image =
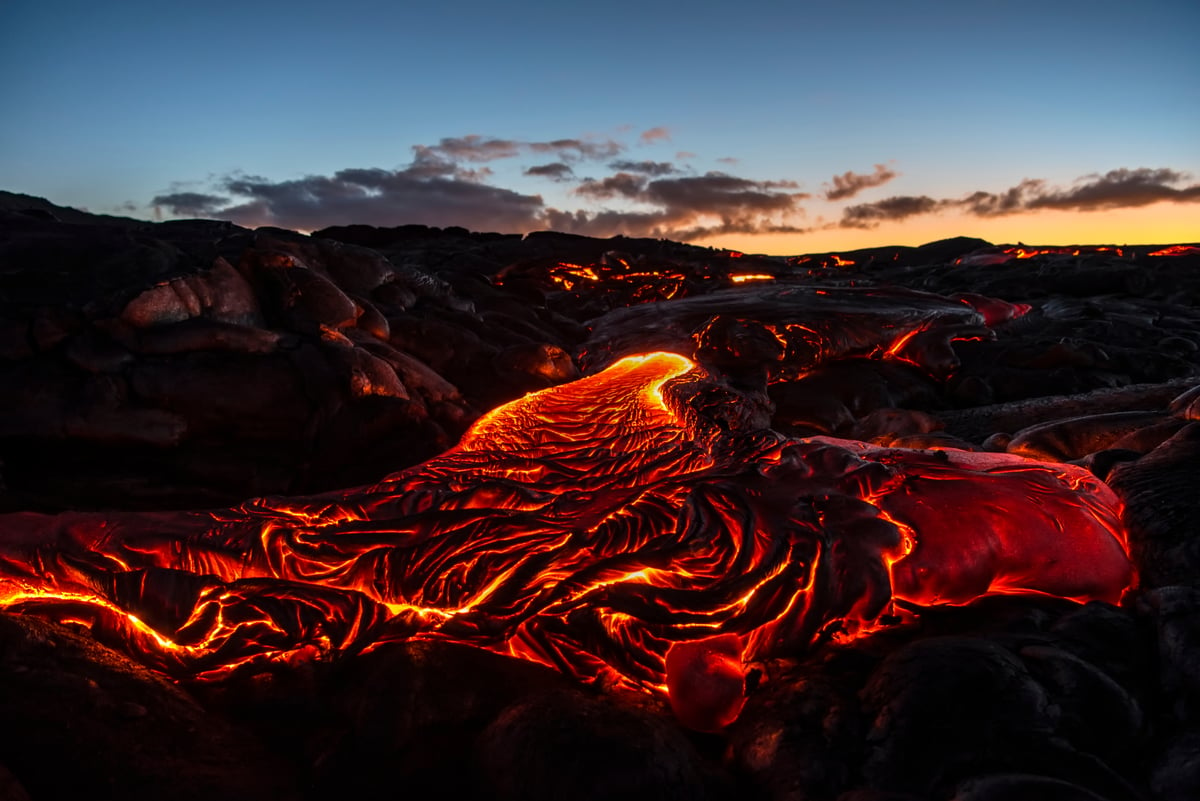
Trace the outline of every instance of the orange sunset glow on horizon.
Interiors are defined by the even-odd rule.
[[[1195,207],[1161,203],[1139,208],[1097,212],[1049,211],[995,218],[981,218],[962,215],[933,215],[863,230],[850,229],[833,226],[800,234],[764,234],[736,237],[720,236],[696,240],[693,244],[771,255],[791,255],[887,246],[915,246],[958,236],[974,237],[998,244],[1045,244],[1054,245],[1087,244],[1141,245],[1200,242],[1200,218]]]

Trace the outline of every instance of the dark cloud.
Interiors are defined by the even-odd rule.
[[[523,174],[527,176],[544,177],[557,181],[566,181],[574,176],[573,169],[567,164],[563,162],[554,162],[530,167],[524,170]]]
[[[596,199],[619,199],[649,206],[651,210],[611,210],[550,214],[547,219],[562,230],[593,235],[610,236],[617,233],[629,236],[645,236],[686,240],[721,234],[798,232],[803,230],[785,221],[803,211],[797,204],[809,195],[784,190],[795,189],[797,185],[790,181],[756,181],[718,172],[710,172],[702,176],[671,177],[647,181],[646,177],[629,173],[618,173],[605,179],[588,181],[576,189],[577,193]]]
[[[909,217],[930,213],[941,208],[944,202],[927,196],[895,196],[877,202],[850,206],[843,209],[843,216],[839,226],[849,228],[873,228],[882,222],[903,220]]]
[[[1178,202],[1200,202],[1200,184],[1185,186],[1172,186],[1185,182],[1190,176],[1184,173],[1166,168],[1140,168],[1134,169],[1120,168],[1099,176],[1082,179],[1073,189],[1039,194],[1029,199],[1026,205],[1031,209],[1047,208],[1081,210],[1085,211],[1144,206],[1163,201]]]
[[[215,195],[195,192],[176,192],[154,196],[150,204],[156,209],[156,216],[161,216],[162,210],[166,210],[169,215],[177,217],[210,217],[215,215],[218,211],[229,203],[229,198]]]
[[[850,206],[844,209],[839,226],[853,228],[869,228],[884,222],[945,210],[955,210],[979,217],[990,217],[1033,212],[1045,209],[1080,211],[1097,211],[1139,207],[1161,202],[1188,203],[1200,202],[1200,184],[1185,184],[1191,178],[1188,174],[1167,168],[1119,168],[1100,175],[1085,176],[1069,188],[1053,188],[1042,179],[1024,179],[1016,185],[998,193],[978,191],[958,199],[936,199],[928,197],[893,197],[873,203]]]
[[[662,232],[666,228],[670,227],[668,217],[661,211],[618,211],[604,210],[597,212],[588,212],[583,210],[567,211],[552,209],[546,215],[547,228],[554,230],[591,236],[608,237],[619,235],[634,237],[665,236]]]
[[[644,190],[647,180],[645,176],[624,172],[620,172],[602,179],[588,179],[583,182],[573,191],[577,194],[597,199],[607,199],[618,197],[637,199]]]
[[[415,223],[439,226],[459,225],[477,230],[525,231],[540,227],[543,202],[540,196],[519,194],[510,190],[452,176],[431,176],[418,166],[404,170],[346,169],[329,176],[312,176],[286,181],[272,181],[257,177],[238,176],[223,180],[222,187],[233,199],[208,196],[203,215],[228,220],[251,227],[269,225],[301,230],[312,230],[332,225],[358,223],[381,226]],[[195,213],[197,207],[179,207],[179,196],[160,196],[153,202],[172,208],[177,215],[185,208]]]
[[[643,199],[673,209],[718,214],[722,214],[732,209],[762,212],[792,210],[797,199],[808,196],[775,191],[779,189],[791,189],[797,186],[793,181],[755,181],[713,171],[701,176],[695,176],[654,180],[647,185]]]
[[[669,129],[663,126],[659,126],[644,130],[638,139],[644,144],[649,144],[658,141],[670,141],[671,137]]]
[[[1190,178],[1188,174],[1167,168],[1119,168],[1100,175],[1081,177],[1072,188],[1050,188],[1043,179],[1026,179],[1002,193],[976,192],[959,201],[946,201],[948,205],[956,205],[977,216],[997,216],[1048,209],[1083,211],[1095,211],[1144,206],[1160,202],[1200,202],[1200,184],[1183,185]]]
[[[852,198],[864,189],[879,186],[895,178],[898,174],[881,164],[875,164],[873,173],[863,174],[848,171],[840,175],[835,175],[832,179],[832,188],[825,193],[825,198],[832,201]]]
[[[681,171],[676,166],[669,162],[619,160],[611,162],[608,166],[612,169],[625,172],[633,172],[653,176],[661,176],[675,174]]]
[[[1018,184],[1000,193],[977,191],[958,201],[947,201],[948,204],[960,206],[970,214],[984,217],[1011,214],[1027,210],[1029,199],[1044,193],[1045,181],[1038,179],[1024,179]]]

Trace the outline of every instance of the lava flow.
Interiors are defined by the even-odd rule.
[[[408,638],[447,639],[554,666],[583,681],[598,680],[668,693],[682,721],[696,728],[718,728],[735,718],[742,702],[741,665],[763,657],[798,653],[820,636],[855,636],[900,607],[966,603],[988,592],[1033,592],[1114,602],[1132,579],[1114,494],[1084,469],[1000,454],[890,449],[828,438],[792,439],[755,424],[749,400],[680,354],[655,353],[621,359],[603,372],[515,400],[478,420],[455,449],[370,486],[301,499],[261,498],[230,509],[209,512],[17,514],[0,517],[0,603],[13,610],[83,624],[145,663],[177,676],[221,676],[241,665],[368,649],[379,642]]]
[[[1174,245],[1151,252],[1147,256],[1160,257],[1187,256],[1200,254],[1200,246],[1192,245]]]

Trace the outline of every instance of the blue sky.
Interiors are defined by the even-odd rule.
[[[1085,242],[1084,233],[1111,232],[1106,242],[1200,240],[1200,5],[1195,2],[958,2],[722,3],[610,2],[594,6],[559,3],[213,2],[190,8],[168,2],[6,0],[0,12],[0,187],[95,211],[144,217],[213,216],[306,229],[365,215],[376,224],[419,222],[494,230],[558,227],[596,234],[662,235],[765,252],[797,252],[889,242],[907,244],[958,234]],[[841,197],[833,180],[849,172]],[[564,164],[538,176],[525,170]]]

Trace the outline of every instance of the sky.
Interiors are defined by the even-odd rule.
[[[550,229],[600,236],[650,236],[758,253],[791,254],[922,243],[958,235],[1026,244],[1162,244],[1200,241],[1200,4],[1195,0],[898,2],[878,0],[691,2],[386,2],[370,0],[182,3],[169,0],[0,0],[0,188],[95,212],[154,220],[205,217],[308,231],[339,224],[422,224],[514,233]]]

